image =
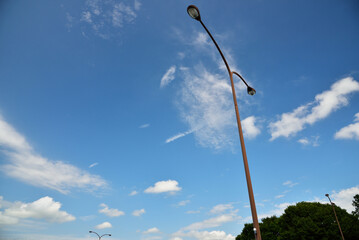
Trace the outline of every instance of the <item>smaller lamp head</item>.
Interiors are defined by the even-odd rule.
[[[249,86],[247,88],[247,92],[248,94],[253,96],[254,95],[256,94],[256,90],[253,88]]]
[[[189,7],[188,5],[187,11],[190,16],[191,17],[196,20],[200,21],[201,19],[199,9],[194,5],[190,5]]]
[[[89,233],[92,233],[92,231],[89,231]]]
[[[326,197],[329,197],[329,194],[325,194]]]
[[[111,236],[111,234],[108,235]]]

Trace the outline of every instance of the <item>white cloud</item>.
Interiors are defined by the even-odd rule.
[[[306,138],[301,138],[303,139],[299,139],[298,142],[304,145],[308,145],[309,144],[309,140]]]
[[[234,236],[223,231],[191,231],[187,232],[178,232],[172,235],[175,236],[170,240],[182,240],[181,236],[182,237],[188,237],[192,239],[203,240],[235,240],[235,236]]]
[[[225,223],[234,221],[239,218],[234,214],[236,213],[228,213],[230,214],[225,214],[221,215],[199,222],[194,223],[188,226],[181,229],[183,231],[188,231],[205,229],[210,228],[218,227],[224,224]]]
[[[148,188],[143,192],[147,193],[151,193],[155,194],[168,192],[173,193],[181,190],[182,188],[178,186],[178,182],[174,180],[169,180],[165,181],[160,181],[155,183],[155,185]]]
[[[294,135],[298,132],[303,130],[307,125],[312,125],[316,122],[329,116],[333,112],[344,106],[348,105],[349,101],[349,94],[359,91],[359,83],[351,77],[347,77],[337,81],[331,86],[330,90],[325,91],[315,96],[315,100],[312,102],[298,107],[291,112],[287,113],[283,113],[278,121],[269,123],[269,125],[271,136],[271,141],[279,137],[285,137],[287,138]]]
[[[256,117],[252,116],[251,116],[249,117],[248,117],[242,121],[241,121],[243,128],[244,136],[249,137],[247,138],[252,139],[254,138],[261,133],[260,129],[256,126],[255,127]]]
[[[152,228],[151,228],[143,232],[145,234],[151,234],[160,233],[160,230],[158,228],[154,227]]]
[[[98,165],[98,163],[97,162],[92,164],[88,167],[91,168]]]
[[[340,130],[336,132],[334,138],[337,139],[352,139],[359,140],[359,113],[356,113],[355,116],[354,122],[357,122],[349,125],[342,128]]]
[[[9,163],[1,166],[0,169],[7,175],[23,182],[31,185],[53,189],[65,194],[69,192],[71,188],[75,188],[86,189],[84,190],[103,188],[107,186],[106,181],[99,176],[91,174],[72,165],[61,161],[52,161],[37,154],[23,136],[16,131],[11,125],[4,121],[0,115],[0,147],[4,148],[3,152],[8,158]]]
[[[282,198],[286,195],[278,195],[274,197],[277,199]]]
[[[283,183],[284,186],[293,187],[296,185],[298,185],[298,183],[295,183],[289,180]]]
[[[194,132],[195,131],[192,130],[188,131],[181,133],[175,135],[167,139],[166,139],[165,143],[169,143],[174,141],[185,136]]]
[[[22,219],[43,219],[49,222],[63,223],[64,222],[74,221],[76,218],[64,211],[60,211],[61,203],[55,201],[50,197],[47,196],[30,203],[15,202],[13,203],[7,202],[6,204],[8,207],[2,212],[0,212],[0,224],[16,224]],[[0,199],[1,205],[3,205],[2,202],[2,196]]]
[[[132,213],[132,215],[137,217],[142,215],[146,212],[145,209],[141,209],[137,210],[134,210]]]
[[[227,75],[224,79],[221,75],[211,73],[201,66],[196,66],[194,70],[187,69],[181,70],[184,76],[184,80],[179,91],[179,97],[177,101],[177,105],[180,111],[182,120],[188,124],[190,129],[194,130],[195,139],[198,141],[201,146],[214,148],[215,149],[231,146],[236,136],[236,125],[231,88]],[[244,89],[243,83],[239,88]]]
[[[117,210],[119,209],[113,209],[107,208],[109,207],[105,204],[103,203],[99,205],[103,208],[99,210],[99,212],[104,214],[110,217],[116,217],[121,216],[126,214],[122,211]]]
[[[184,201],[181,201],[176,205],[180,207],[183,206],[184,206],[190,203],[190,200],[182,200]]]
[[[116,29],[122,28],[127,24],[133,23],[137,16],[137,11],[140,11],[141,4],[139,1],[135,0],[133,7],[122,2],[110,1],[87,0],[83,11],[81,17],[80,21],[83,22],[89,26],[91,31],[93,31],[95,35],[99,36],[104,39],[107,39],[116,34]]]
[[[128,195],[130,196],[134,196],[138,194],[138,192],[134,190],[135,191],[133,191]]]
[[[333,191],[331,195],[330,196],[333,202],[338,206],[345,209],[350,213],[354,210],[354,206],[352,204],[353,199],[354,195],[359,194],[359,185],[351,188],[340,190],[339,192]]]
[[[147,128],[151,125],[147,123],[145,124],[144,124],[138,127],[141,128]]]
[[[232,204],[219,204],[215,206],[210,210],[210,213],[215,214],[219,214],[224,212],[228,210],[232,210],[234,208]]]
[[[160,87],[162,88],[166,86],[172,82],[175,78],[174,73],[175,75],[176,70],[176,66],[172,65],[174,66],[172,66],[168,69],[164,75],[161,80]]]
[[[198,210],[191,210],[189,211],[185,212],[188,214],[197,214],[201,212]]]
[[[112,224],[108,222],[104,222],[94,227],[97,229],[99,229],[112,228]]]
[[[140,10],[141,6],[142,5],[140,1],[136,0],[134,2],[134,8],[136,11]]]

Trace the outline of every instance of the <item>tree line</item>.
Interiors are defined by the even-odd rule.
[[[332,206],[329,204],[323,204],[316,202],[300,202],[295,205],[287,207],[284,212],[280,217],[275,216],[264,218],[260,224],[261,235],[263,240],[332,240],[341,239],[341,235],[334,214]],[[345,240],[359,240],[359,194],[354,196],[353,205],[355,209],[351,214],[345,210],[335,205],[334,207],[344,236]],[[253,224],[246,223],[240,235],[236,236],[236,240],[254,240]]]

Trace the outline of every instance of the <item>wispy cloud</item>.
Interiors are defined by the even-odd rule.
[[[102,37],[100,38],[108,39],[116,33],[116,29],[122,28],[127,24],[132,24],[137,17],[137,13],[141,7],[141,3],[137,0],[133,1],[133,6],[123,2],[111,1],[87,0],[83,9],[81,13],[80,22],[84,23],[86,27],[89,26],[91,31],[96,35]],[[72,18],[72,22],[74,21]]]
[[[103,208],[99,210],[99,213],[102,213],[110,217],[118,217],[126,214],[122,211],[117,210],[119,209],[113,209],[109,208],[106,204],[103,203],[99,205]]]
[[[137,210],[134,210],[132,213],[132,215],[138,217],[142,215],[146,212],[145,209],[141,209]]]
[[[27,203],[17,202],[13,203],[4,201],[2,196],[0,196],[0,207],[4,207],[6,204],[6,209],[2,212],[0,210],[0,224],[10,225],[19,223],[20,219],[42,219],[51,222],[61,223],[65,222],[74,221],[76,218],[64,211],[60,210],[61,206],[61,202],[55,202],[52,198],[47,196],[39,199],[33,202]]]
[[[298,183],[293,182],[289,180],[283,183],[284,186],[293,187],[296,185],[298,185]]]
[[[315,96],[315,100],[307,104],[300,106],[292,111],[293,112],[283,113],[278,121],[274,122],[271,122],[269,126],[271,135],[271,141],[279,137],[287,137],[293,136],[297,133],[303,130],[307,125],[312,125],[316,122],[329,116],[333,112],[344,106],[348,105],[349,101],[349,94],[359,91],[359,83],[351,77],[347,77],[337,81],[331,86],[330,90],[325,91]]]
[[[213,207],[210,211],[211,214],[220,214],[226,211],[231,210],[235,207],[232,206],[234,205],[230,203],[231,204],[219,204]]]
[[[138,127],[141,128],[147,128],[151,125],[149,123],[145,123],[147,124],[144,124]]]
[[[138,194],[139,193],[135,190],[133,191],[128,195],[130,196],[134,196]]]
[[[334,138],[337,139],[352,139],[359,140],[359,113],[356,113],[355,115],[354,122],[356,123],[349,124],[349,125],[342,128],[338,131],[335,134]]]
[[[162,88],[166,86],[172,82],[175,78],[176,66],[174,65],[169,68],[161,79],[160,86]]]
[[[211,147],[215,149],[219,149],[225,146],[231,145],[235,135],[234,126],[235,128],[235,118],[233,107],[233,101],[231,98],[231,89],[227,78],[223,78],[219,75],[211,73],[201,66],[197,66],[194,71],[190,69],[183,69],[184,80],[180,90],[177,105],[180,111],[183,121],[187,123],[190,129],[195,129],[194,133],[195,137],[199,144],[205,147]]]
[[[182,200],[184,201],[181,201],[175,205],[178,207],[180,207],[185,206],[190,203],[190,200]]]
[[[92,164],[88,167],[91,168],[92,168],[98,165],[98,163],[97,162]]]
[[[191,131],[182,132],[184,133],[179,133],[165,140],[167,141],[164,142],[168,143],[172,142],[178,139],[190,134],[194,132],[193,130],[189,130]]]
[[[4,165],[0,166],[1,171],[5,174],[18,180],[31,185],[53,189],[65,194],[69,192],[71,189],[76,188],[85,190],[103,188],[107,186],[106,181],[99,176],[91,174],[72,165],[61,161],[52,161],[37,154],[23,136],[18,132],[0,116],[0,145],[3,149],[3,153],[7,156],[8,163]]]
[[[243,131],[244,135],[245,136],[250,139],[252,139],[254,138],[261,133],[260,129],[255,125],[256,120],[257,120],[255,116],[252,116],[245,118],[241,123],[243,127]]]
[[[149,187],[143,192],[148,193],[155,194],[164,193],[166,192],[173,193],[181,190],[182,188],[178,186],[178,182],[174,180],[169,180],[165,181],[162,181],[156,182],[154,186]]]

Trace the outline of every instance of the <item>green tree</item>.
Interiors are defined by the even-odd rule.
[[[355,208],[355,209],[352,213],[353,215],[359,218],[359,194],[356,194],[354,197],[354,199],[352,203],[352,204]]]
[[[341,239],[339,230],[333,211],[331,204],[325,204],[309,202],[301,202],[293,206],[289,206],[285,211],[283,215],[279,217],[273,217],[262,219],[262,223],[260,223],[261,234],[263,240],[308,240],[330,240]],[[335,206],[336,213],[346,240],[359,240],[359,219],[355,216],[350,214],[345,210]],[[236,240],[254,240],[253,225],[251,224],[245,224],[241,234],[237,236]]]

